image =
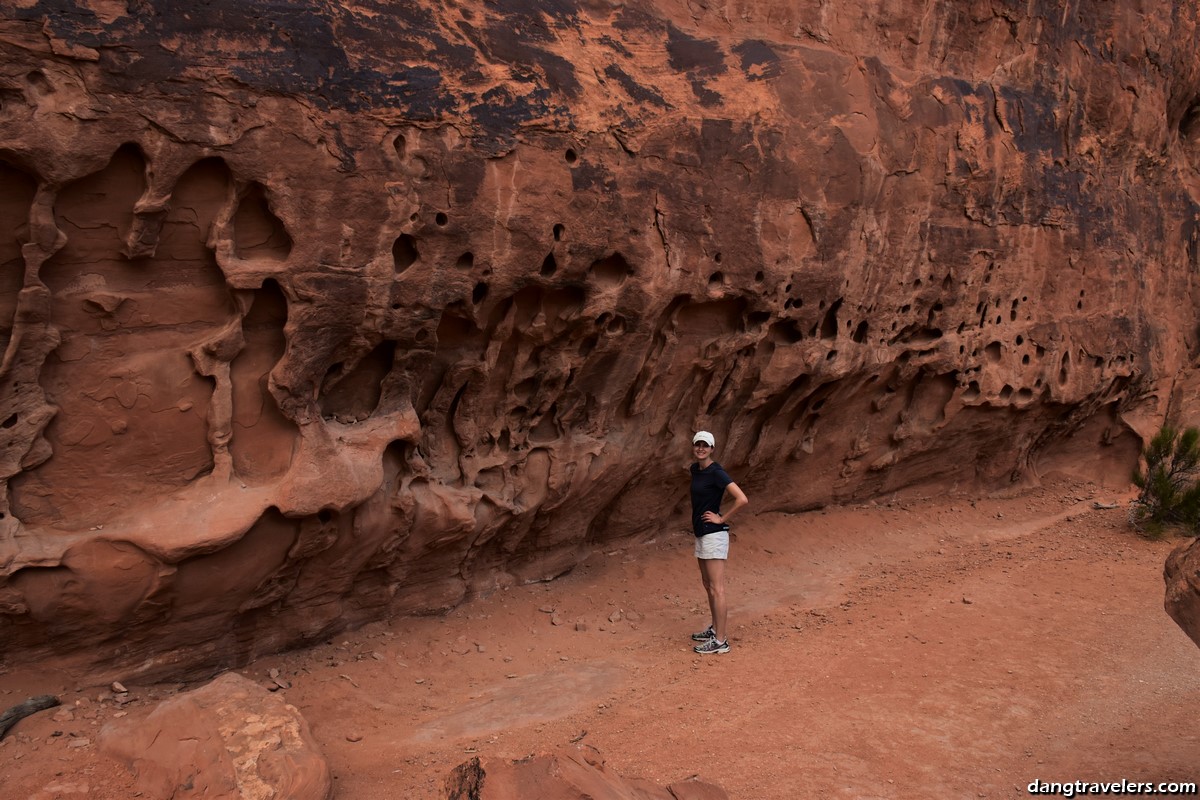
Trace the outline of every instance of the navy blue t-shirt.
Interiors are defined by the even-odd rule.
[[[707,468],[701,469],[698,463],[693,463],[690,468],[691,474],[691,493],[693,532],[697,537],[723,530],[728,530],[728,524],[708,522],[702,519],[704,513],[710,510],[720,515],[720,506],[726,487],[734,482],[719,463],[713,462]]]

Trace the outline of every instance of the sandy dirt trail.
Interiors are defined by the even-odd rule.
[[[704,626],[706,610],[689,537],[681,528],[650,541],[594,553],[578,570],[554,582],[503,590],[440,618],[401,619],[366,627],[315,649],[264,659],[240,672],[264,684],[273,668],[292,685],[284,694],[308,719],[332,766],[340,799],[444,798],[443,779],[453,767],[476,755],[516,759],[576,742],[596,747],[619,773],[664,784],[697,774],[743,800],[813,797],[860,798],[1023,797],[1030,781],[1200,781],[1200,651],[1163,612],[1162,564],[1175,542],[1146,542],[1127,529],[1124,509],[1095,509],[1092,502],[1115,500],[1115,492],[1076,482],[1060,482],[1012,496],[978,500],[941,496],[806,513],[744,515],[730,560],[732,652],[706,658],[692,654],[689,633]],[[90,797],[128,797],[129,774],[90,747],[65,748],[40,715],[0,748],[0,765],[31,798],[80,796],[35,793],[53,780],[89,782]],[[5,707],[29,694],[67,690],[60,677],[13,670],[0,677]],[[133,687],[131,714],[180,686]],[[103,723],[116,706],[98,702],[96,717],[78,724]]]

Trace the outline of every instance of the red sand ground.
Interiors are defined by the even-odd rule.
[[[732,652],[718,656],[695,656],[687,635],[708,621],[689,535],[681,528],[650,542],[594,554],[575,572],[553,583],[504,590],[442,618],[402,619],[367,627],[319,648],[265,659],[240,672],[268,686],[271,669],[292,686],[283,693],[307,718],[328,757],[342,799],[441,798],[445,774],[474,755],[516,759],[578,740],[596,747],[619,773],[664,784],[695,775],[724,786],[734,799],[1023,797],[1030,781],[1200,781],[1200,651],[1163,612],[1162,564],[1175,542],[1146,542],[1128,529],[1124,509],[1096,510],[1091,503],[1116,499],[1113,492],[1092,485],[1061,481],[1019,495],[986,499],[918,498],[796,515],[746,513],[739,521],[730,567]],[[0,708],[44,692],[61,695],[73,719],[49,710],[21,722],[0,745],[3,797],[117,799],[135,796],[125,769],[96,751],[95,733],[120,710],[105,687],[79,688],[62,676],[24,668],[0,674]],[[126,714],[139,714],[182,685],[132,686]]]

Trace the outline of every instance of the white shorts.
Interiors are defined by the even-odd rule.
[[[696,558],[708,560],[713,559],[724,560],[728,558],[730,539],[729,530],[716,532],[702,536],[696,537],[695,552]]]

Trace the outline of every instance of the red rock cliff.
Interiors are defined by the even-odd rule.
[[[801,509],[921,484],[997,485],[1061,466],[1126,475],[1147,429],[1185,408],[1198,342],[1195,285],[1200,259],[1200,66],[1196,3],[895,2],[833,3],[535,0],[495,3],[276,3],[27,0],[7,3],[0,27],[0,626],[9,660],[56,657],[80,668],[156,676],[213,670],[388,614],[442,610],[496,584],[559,575],[595,542],[657,530],[686,499],[681,470],[694,427],[716,431],[719,455],[761,509]]]

